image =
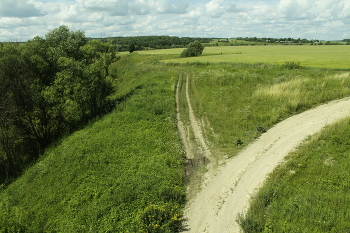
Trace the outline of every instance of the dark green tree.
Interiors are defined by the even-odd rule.
[[[183,51],[180,56],[181,57],[190,57],[197,56],[201,55],[204,49],[203,45],[198,41],[194,41],[188,45],[187,49],[183,50]]]
[[[63,135],[71,132],[98,115],[105,114],[113,105],[107,100],[107,96],[111,94],[113,77],[109,74],[109,65],[117,59],[112,45],[98,41],[87,41],[83,32],[79,31],[75,32],[71,31],[66,26],[62,26],[49,32],[45,38],[37,37],[21,45],[17,44],[5,44],[0,47],[0,173],[0,183],[6,182],[7,177],[15,177],[28,163],[34,159],[51,143]]]
[[[136,48],[134,44],[130,44],[129,47],[128,51],[131,53],[135,51],[136,49]]]

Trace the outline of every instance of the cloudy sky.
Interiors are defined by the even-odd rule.
[[[83,30],[87,37],[131,36],[144,35],[162,35],[200,37],[219,37],[228,38],[241,36],[246,37],[270,37],[277,38],[284,37],[332,40],[350,38],[350,0],[230,0],[0,0],[0,41],[25,41],[38,35],[44,37],[47,32],[62,25],[67,25],[72,30]]]

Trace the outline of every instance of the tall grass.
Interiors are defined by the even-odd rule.
[[[202,65],[192,64],[187,64],[188,70],[192,70],[191,87],[191,93],[193,104],[197,110],[197,114],[207,123],[206,133],[212,143],[212,147],[218,149],[217,155],[232,156],[243,147],[253,141],[263,132],[287,117],[331,100],[344,97],[350,95],[350,80],[349,73],[304,68],[291,70],[282,66],[262,64],[206,64]]]
[[[332,126],[329,126],[320,133],[312,137],[286,158],[286,162],[278,167],[269,177],[264,185],[252,199],[251,207],[246,215],[240,217],[240,223],[245,232],[253,233],[260,232],[349,232],[350,228],[350,222],[349,203],[350,197],[349,190],[350,186],[349,171],[350,167],[349,150],[350,134],[349,136],[350,119],[346,119]]]
[[[116,84],[117,89],[114,97],[120,101],[114,112],[96,121],[86,128],[64,139],[57,145],[48,150],[40,161],[31,168],[20,178],[0,193],[0,232],[175,232],[181,224],[182,207],[185,201],[184,174],[184,155],[176,126],[174,87],[177,80],[176,73],[150,64],[139,66],[136,58],[131,56],[121,60],[114,70],[120,78]]]

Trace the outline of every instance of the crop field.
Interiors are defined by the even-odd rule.
[[[319,68],[350,69],[350,46],[344,45],[327,45],[329,46],[307,45],[302,46],[294,45],[289,46],[281,45],[272,46],[266,45],[268,46],[228,46],[206,47],[204,50],[202,55],[198,57],[184,58],[172,58],[164,60],[164,62],[186,63],[187,62],[201,62],[220,63],[224,62],[235,63],[258,63],[279,64],[283,64],[286,62],[300,62],[301,66]],[[174,56],[176,55],[180,55],[183,49],[167,49],[165,50],[160,50],[140,51],[139,54],[160,54],[165,55],[165,54]]]

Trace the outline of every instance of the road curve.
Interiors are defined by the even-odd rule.
[[[239,213],[244,213],[248,208],[250,197],[262,184],[269,173],[271,173],[278,164],[283,161],[284,157],[308,136],[314,134],[322,129],[326,125],[334,123],[343,118],[350,116],[350,97],[334,101],[328,103],[289,118],[279,123],[272,128],[249,146],[237,156],[227,161],[225,165],[220,169],[216,176],[211,178],[201,190],[188,204],[186,208],[184,218],[188,220],[184,224],[188,232],[201,233],[199,232],[218,233],[235,233],[241,231],[239,226],[235,221]]]

